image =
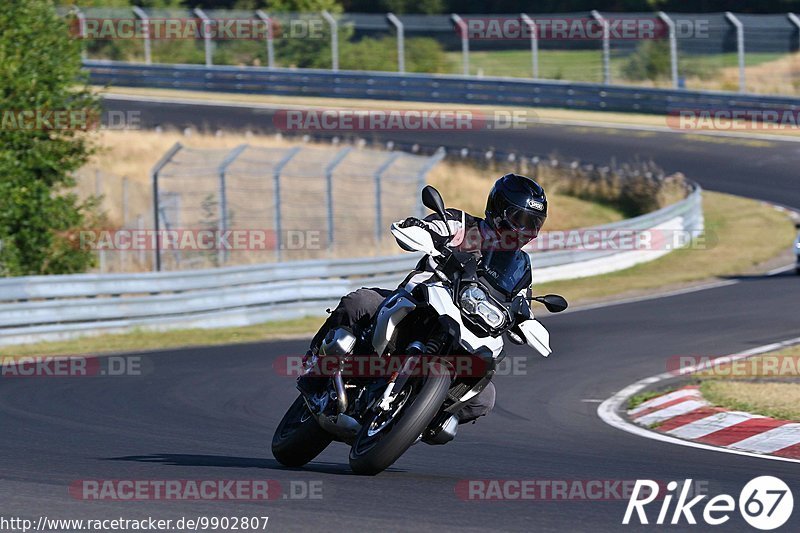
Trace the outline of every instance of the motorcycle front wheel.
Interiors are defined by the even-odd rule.
[[[352,446],[349,461],[352,470],[357,474],[368,475],[378,474],[393,464],[416,441],[438,412],[445,400],[451,382],[449,373],[442,365],[432,364],[424,377],[409,381],[397,395],[388,411],[373,412],[367,417]]]
[[[303,466],[319,455],[332,441],[332,436],[321,428],[313,415],[309,410],[302,396],[299,396],[290,407],[276,429],[272,441],[272,453],[276,460],[285,466],[296,467]]]

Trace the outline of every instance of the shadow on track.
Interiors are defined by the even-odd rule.
[[[312,462],[305,466],[297,468],[287,467],[270,458],[254,458],[212,455],[157,454],[105,458],[104,460],[156,463],[173,466],[217,467],[228,468],[255,468],[286,471],[302,471],[352,476],[353,474],[347,463]],[[399,472],[406,472],[402,469],[391,468],[386,471]]]

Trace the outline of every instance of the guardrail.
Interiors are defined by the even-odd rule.
[[[90,274],[9,278],[0,280],[0,346],[69,338],[84,335],[129,331],[134,328],[161,330],[198,327],[207,328],[248,325],[270,320],[319,315],[347,292],[363,286],[393,287],[413,268],[419,256],[414,253],[389,257],[324,261],[302,261],[190,271],[128,274]],[[624,250],[601,245],[599,250],[560,249],[533,252],[534,283],[594,275],[624,268],[659,257],[670,251],[666,247],[656,250]],[[685,200],[652,213],[617,223],[591,228],[599,233],[615,230],[667,230],[696,234],[704,229],[700,189],[696,188]]]
[[[750,113],[768,111],[800,110],[800,99],[790,97],[762,96],[721,92],[664,89],[554,81],[539,81],[504,78],[481,78],[447,75],[405,74],[377,72],[343,71],[332,72],[324,70],[188,65],[152,65],[107,61],[84,61],[92,84],[104,85],[260,94],[410,101],[512,106],[547,107],[565,107],[574,109],[665,114],[681,112],[720,111]]]

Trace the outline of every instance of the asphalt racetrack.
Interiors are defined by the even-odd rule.
[[[762,474],[779,476],[800,496],[800,465],[694,449],[641,438],[609,427],[596,416],[597,403],[638,379],[666,371],[670,356],[726,354],[797,336],[800,329],[800,279],[790,273],[737,280],[729,285],[680,295],[549,316],[542,310],[540,317],[551,333],[554,353],[548,360],[509,344],[509,357],[524,369],[523,374],[497,377],[498,405],[490,416],[462,429],[454,442],[440,448],[416,444],[391,469],[372,479],[352,475],[347,465],[347,447],[335,443],[305,469],[285,469],[272,459],[268,446],[275,426],[296,395],[293,380],[274,371],[273,363],[281,357],[305,352],[306,341],[287,341],[143,354],[147,373],[139,377],[4,379],[0,391],[0,495],[4,515],[58,518],[268,516],[271,531],[433,531],[437,530],[592,531],[638,530],[621,524],[627,501],[465,501],[455,488],[467,480],[682,480],[690,478],[703,483],[710,494],[738,494],[747,481]],[[651,158],[669,170],[681,170],[708,188],[800,207],[797,172],[800,144],[785,142],[750,143],[731,139],[685,137],[675,134],[542,125],[521,131],[460,133],[445,140],[449,145],[493,146],[545,154],[552,151],[592,161]],[[270,502],[84,501],[69,494],[69,485],[85,479],[182,480],[218,479],[229,480],[273,479],[280,482],[282,495]],[[111,101],[110,108],[143,110],[143,123],[184,126],[197,120],[213,127],[245,126],[259,118],[246,110]],[[753,531],[736,512],[720,530]],[[798,530],[800,511],[783,530]],[[688,527],[684,520],[679,529],[706,530],[707,526]],[[654,521],[660,504],[653,505],[648,516]],[[302,496],[310,486],[318,499]]]

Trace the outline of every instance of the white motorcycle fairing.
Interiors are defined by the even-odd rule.
[[[547,357],[552,353],[549,340],[550,336],[548,331],[541,323],[534,319],[530,319],[518,324],[518,327],[523,334],[528,346],[539,352],[542,356]]]
[[[502,337],[480,337],[471,331],[463,322],[460,310],[453,301],[450,293],[446,287],[440,282],[425,284],[427,288],[428,302],[441,316],[447,316],[451,318],[458,324],[460,331],[460,344],[471,353],[477,353],[481,347],[487,348],[492,354],[493,358],[497,359],[501,355],[504,345]]]
[[[496,359],[501,355],[504,345],[502,337],[479,337],[466,327],[462,319],[460,309],[455,305],[449,292],[441,282],[426,283],[428,298],[428,302],[440,316],[448,316],[459,326],[460,345],[471,353],[476,353],[480,348],[484,348],[492,353],[492,357]],[[373,347],[379,355],[383,355],[393,337],[399,322],[417,306],[410,299],[400,294],[396,294],[390,297],[378,313],[372,340]]]

